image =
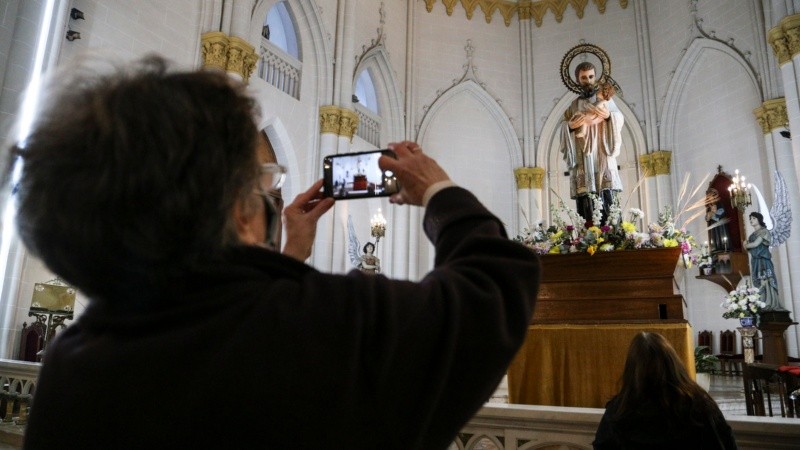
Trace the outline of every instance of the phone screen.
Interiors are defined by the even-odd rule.
[[[399,191],[398,183],[393,173],[381,170],[378,165],[379,158],[384,154],[392,157],[396,157],[393,151],[388,149],[370,151],[325,156],[323,161],[324,195],[338,200],[389,196]]]

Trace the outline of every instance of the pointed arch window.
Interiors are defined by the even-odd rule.
[[[268,12],[262,28],[261,60],[258,73],[260,77],[280,90],[290,95],[296,99],[299,99],[302,68],[300,47],[294,20],[290,10],[285,1],[278,1]]]
[[[380,148],[381,121],[380,112],[380,108],[374,82],[369,69],[363,69],[356,78],[354,90],[354,108],[359,117],[359,125],[357,131],[357,135],[366,141]]]

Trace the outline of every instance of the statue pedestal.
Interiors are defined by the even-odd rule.
[[[763,363],[778,365],[786,365],[788,361],[788,353],[784,333],[789,326],[799,324],[792,321],[789,315],[789,311],[767,311],[759,314],[759,324],[758,329],[762,332],[763,346]]]
[[[754,346],[754,338],[759,328],[752,326],[750,327],[739,327],[737,328],[742,338],[743,354],[744,362],[747,364],[751,364],[755,361]]]

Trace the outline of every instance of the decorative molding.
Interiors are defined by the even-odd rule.
[[[780,21],[779,25],[785,35],[789,52],[792,57],[800,53],[800,14],[797,14],[785,17]]]
[[[320,107],[320,134],[329,133],[338,135],[339,131],[340,117],[341,117],[340,108],[333,105],[325,105]]]
[[[230,73],[234,73],[239,75],[246,84],[253,71],[258,60],[254,47],[243,39],[233,36],[229,36],[222,32],[208,32],[201,35],[201,49],[203,60],[203,68],[211,68],[223,70]]]
[[[229,36],[229,44],[227,52],[227,60],[225,68],[227,72],[235,73],[241,76],[243,81],[247,83],[255,67],[258,60],[254,47],[243,39],[233,36]]]
[[[227,62],[227,55],[229,40],[227,35],[222,32],[208,32],[201,35],[201,48],[203,60],[203,68],[215,68],[225,70]]]
[[[780,25],[769,30],[768,35],[768,41],[772,48],[780,66],[792,60],[791,59],[787,38]]]
[[[365,58],[379,48],[385,48],[384,41],[385,36],[384,32],[385,20],[385,16],[386,16],[383,2],[381,2],[379,10],[380,20],[380,25],[377,31],[377,38],[370,41],[370,46],[362,45],[362,53],[355,57],[355,61],[353,77],[357,75],[356,71],[359,69],[360,65]]]
[[[451,16],[457,3],[460,3],[465,11],[467,19],[471,20],[476,8],[480,7],[485,17],[486,22],[490,23],[495,12],[499,12],[503,18],[506,26],[510,26],[512,20],[515,14],[522,20],[529,20],[533,18],[537,26],[540,27],[547,12],[552,11],[558,23],[562,22],[564,13],[568,6],[572,6],[578,18],[582,20],[585,9],[589,2],[588,0],[539,0],[535,1],[525,0],[516,1],[506,0],[440,0],[444,4],[447,15]],[[609,0],[592,0],[600,13],[604,14]],[[427,12],[431,12],[437,0],[424,0]],[[620,6],[625,10],[628,5],[628,0],[619,0]]]
[[[655,170],[653,166],[653,160],[651,154],[643,154],[639,156],[639,166],[640,164],[642,174],[646,178],[655,176]]]
[[[343,108],[333,105],[320,106],[320,134],[328,133],[348,137],[351,141],[359,125],[359,119],[358,115],[355,111]]]
[[[517,189],[542,189],[545,172],[544,168],[538,167],[521,167],[514,170],[514,173],[516,181]]]
[[[652,165],[655,175],[669,175],[671,172],[671,156],[672,152],[664,150],[658,150],[650,153],[652,160]]]
[[[340,111],[339,136],[343,136],[348,137],[351,142],[359,124],[359,119],[358,115],[355,111],[347,109],[342,108]]]
[[[753,110],[756,120],[761,127],[764,134],[770,134],[773,129],[787,127],[788,119],[785,98],[782,97],[765,101],[762,106]]]

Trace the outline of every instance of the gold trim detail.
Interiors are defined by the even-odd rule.
[[[772,48],[775,55],[778,60],[779,65],[783,65],[791,60],[787,38],[780,26],[777,26],[769,30],[768,35],[768,41]]]
[[[243,39],[233,36],[229,37],[229,45],[227,55],[226,71],[239,74],[246,84],[256,65],[258,58],[255,52],[255,48]]]
[[[325,133],[338,134],[341,113],[338,107],[331,105],[320,106],[320,133]]]
[[[338,107],[334,105],[326,105],[320,107],[319,113],[320,119],[320,133],[326,133],[335,134],[339,136],[347,136],[351,141],[359,125],[359,117],[355,111]]]
[[[476,7],[480,7],[484,14],[487,23],[491,23],[494,12],[499,11],[504,20],[506,26],[510,26],[512,18],[516,14],[520,20],[529,20],[533,18],[538,28],[541,26],[544,17],[548,11],[552,11],[558,23],[562,22],[564,13],[569,5],[574,9],[578,18],[582,19],[589,0],[539,0],[535,1],[523,0],[517,2],[509,0],[441,0],[448,16],[452,16],[456,4],[460,4],[465,11],[467,19],[471,21]],[[608,0],[592,0],[601,14],[605,13]],[[436,0],[425,0],[426,9],[429,14],[432,10]],[[619,0],[620,6],[625,10],[628,5],[628,0]]]
[[[652,160],[652,164],[654,171],[655,175],[669,175],[671,172],[671,151],[661,150],[650,153]]]
[[[753,110],[756,120],[761,127],[764,134],[769,134],[774,129],[786,127],[788,123],[788,116],[786,107],[785,98],[777,98],[765,101],[760,107]]]
[[[783,30],[791,57],[793,57],[799,53],[800,53],[800,14],[797,14],[785,17],[780,21],[780,28]]]
[[[545,172],[544,168],[538,167],[521,167],[514,170],[515,179],[516,181],[517,189],[542,189]]]
[[[226,34],[221,32],[208,32],[201,35],[201,49],[203,60],[203,68],[215,68],[225,70],[227,62],[227,56],[229,40]]]
[[[639,164],[644,177],[646,178],[650,177],[655,176],[655,170],[653,166],[652,155],[650,154],[644,154],[639,156]]]
[[[341,115],[340,118],[339,135],[348,137],[352,142],[352,139],[357,130],[359,123],[359,118],[357,114],[354,110],[345,109],[341,109],[340,112]]]

